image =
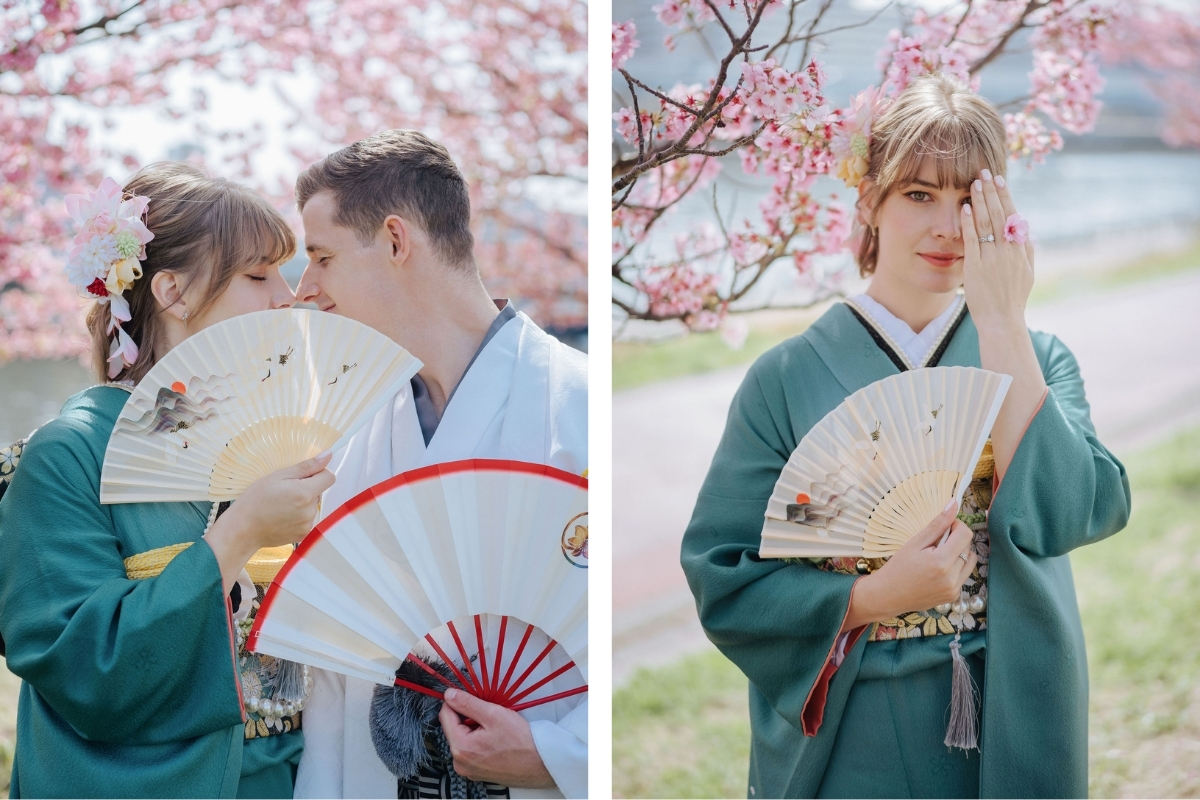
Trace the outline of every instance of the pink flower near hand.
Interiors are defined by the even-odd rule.
[[[1029,228],[1028,222],[1019,215],[1014,213],[1007,218],[1004,229],[1004,237],[1006,241],[1021,244],[1025,244]]]

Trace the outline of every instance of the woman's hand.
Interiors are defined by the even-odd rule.
[[[213,525],[204,538],[213,550],[219,562],[226,593],[230,590],[244,566],[258,549],[299,542],[310,531],[317,512],[320,495],[334,484],[335,476],[326,469],[332,454],[307,460],[295,466],[279,470],[252,483],[238,499]]]
[[[977,327],[1016,327],[1025,332],[1025,309],[1034,281],[1034,253],[1032,241],[1027,238],[1023,244],[1005,241],[1004,232],[1007,219],[1017,212],[1002,176],[994,178],[986,168],[971,186],[971,203],[962,205],[962,225],[964,244],[964,288],[967,302]],[[979,238],[986,238],[990,233],[995,239],[991,242],[980,242]]]
[[[955,518],[958,506],[952,502],[919,533],[907,542],[877,571],[858,579],[852,592],[849,610],[841,631],[849,631],[866,624],[890,619],[904,613],[932,608],[959,599],[962,586],[973,570],[978,558],[972,547],[973,533],[965,524]],[[943,543],[941,538],[948,528],[951,532]]]
[[[1004,231],[1007,218],[1017,212],[1002,177],[994,178],[984,169],[980,179],[972,183],[971,204],[962,206],[962,226],[964,242],[964,285],[967,304],[978,332],[981,365],[984,369],[1011,376],[1013,380],[992,431],[996,476],[1002,480],[1027,426],[1045,396],[1047,388],[1025,321],[1025,308],[1034,279],[1032,242],[1027,239],[1024,244],[1005,241]],[[995,237],[993,242],[978,242],[990,234]]]

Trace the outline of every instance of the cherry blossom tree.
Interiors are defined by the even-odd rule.
[[[478,261],[494,294],[514,297],[539,323],[555,329],[586,325],[585,224],[580,214],[560,211],[586,190],[586,4],[580,0],[320,0],[0,0],[0,359],[76,356],[82,349],[84,306],[62,274],[71,228],[62,198],[94,188],[106,173],[134,171],[145,158],[128,146],[110,143],[96,123],[150,110],[191,127],[193,140],[214,145],[204,158],[215,172],[252,183],[289,210],[292,185],[255,168],[268,137],[260,119],[231,126],[208,112],[214,94],[226,86],[265,86],[277,96],[288,117],[278,121],[293,174],[325,153],[385,128],[418,127],[446,145],[471,184]],[[549,204],[539,202],[546,193],[559,199]]]
[[[812,55],[814,43],[841,29],[824,22],[836,0],[665,0],[653,8],[666,33],[668,50],[683,36],[702,36],[716,47],[713,72],[691,84],[665,89],[625,68],[646,32],[623,20],[613,23],[613,64],[621,107],[616,111],[612,185],[614,306],[629,319],[680,320],[695,331],[715,328],[729,312],[750,310],[762,304],[749,293],[776,262],[788,263],[812,289],[812,304],[838,291],[843,273],[824,274],[820,257],[852,249],[853,203],[816,199],[813,184],[822,177],[842,181],[852,197],[866,170],[871,123],[916,76],[941,70],[980,90],[983,70],[1019,42],[1031,55],[1028,95],[1002,108],[1010,156],[1031,166],[1064,145],[1059,129],[1078,135],[1092,131],[1100,110],[1101,63],[1138,62],[1156,74],[1156,89],[1170,109],[1165,137],[1172,144],[1200,144],[1200,92],[1194,79],[1200,64],[1200,13],[1165,9],[1145,0],[961,0],[935,13],[901,3],[904,26],[891,32],[879,51],[879,86],[866,87],[844,105],[827,95],[824,68]],[[771,180],[754,216],[725,222],[714,180],[724,167],[723,158],[737,154],[744,174]],[[686,198],[697,204],[711,193],[712,223],[690,226],[667,242],[662,225]]]

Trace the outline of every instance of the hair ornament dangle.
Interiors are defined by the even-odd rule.
[[[70,194],[65,199],[66,207],[72,218],[80,226],[67,262],[66,271],[69,282],[78,287],[81,296],[110,306],[108,332],[112,337],[108,361],[108,376],[113,379],[125,368],[133,365],[138,356],[138,346],[119,324],[131,320],[130,306],[122,294],[143,274],[140,262],[146,259],[145,247],[154,237],[143,221],[149,202],[149,197],[133,196],[126,199],[120,186],[112,179],[106,177],[97,189],[85,194]]]

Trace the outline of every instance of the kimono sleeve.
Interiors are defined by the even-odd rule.
[[[7,665],[85,740],[131,744],[151,744],[182,740],[230,728],[244,721],[232,639],[232,625],[215,554],[201,541],[176,556],[156,578],[128,580],[109,508],[99,504],[99,464],[85,424],[60,419],[39,431],[26,450],[14,480],[0,507],[0,627],[7,645]]]
[[[1005,535],[1025,554],[1037,557],[1061,556],[1080,546],[1101,540],[1125,527],[1130,513],[1130,489],[1124,466],[1097,440],[1078,365],[1068,348],[1053,337],[1046,337],[1043,369],[1048,389],[1042,405],[1031,419],[1009,467],[995,493],[989,514],[989,529],[993,536]]]
[[[742,670],[778,713],[808,735],[815,735],[824,708],[824,693],[832,674],[831,656],[848,608],[855,577],[823,571],[809,564],[759,559],[757,553],[768,499],[796,441],[777,369],[763,358],[752,368],[732,403],[724,433],[683,538],[681,564],[694,595],[700,620],[710,640]],[[851,633],[851,646],[863,628]]]

